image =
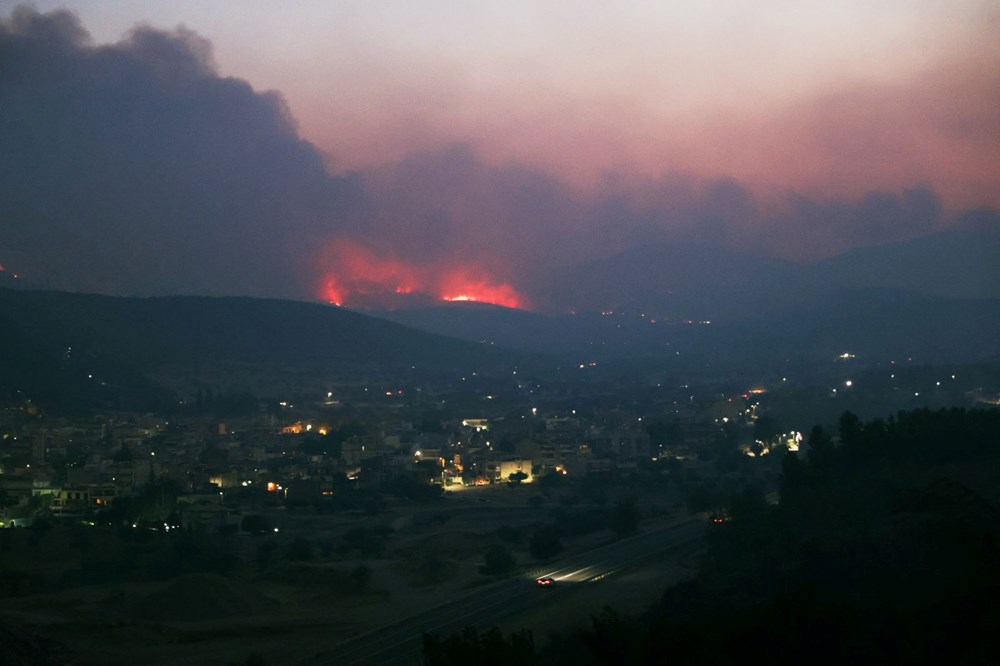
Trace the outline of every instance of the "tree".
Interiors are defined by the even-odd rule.
[[[484,558],[485,565],[480,569],[481,573],[492,575],[498,575],[506,573],[514,569],[516,565],[516,560],[508,549],[502,545],[494,545],[486,551]]]
[[[723,498],[719,489],[714,482],[707,480],[698,480],[693,482],[688,483],[685,489],[686,501],[687,509],[692,512],[700,512],[712,510],[720,504]]]
[[[270,522],[267,517],[257,514],[249,514],[242,519],[241,526],[243,531],[256,536],[269,532],[273,529]]]
[[[443,640],[432,634],[423,633],[423,648],[424,664],[431,666],[456,666],[475,663],[482,664],[517,664],[521,666],[531,666],[538,663],[532,633],[527,629],[511,634],[506,638],[495,626],[481,634],[474,627],[467,627],[459,633],[452,634]]]
[[[543,493],[547,494],[552,490],[557,489],[566,483],[565,475],[556,471],[551,471],[537,478],[537,481]]]
[[[630,496],[621,498],[615,504],[612,520],[612,528],[620,538],[634,534],[637,530],[640,514],[635,497]]]
[[[626,622],[609,606],[605,605],[599,614],[591,617],[591,630],[585,633],[583,637],[585,642],[598,663],[637,663],[641,661],[641,651]]]
[[[769,443],[782,432],[777,420],[772,416],[768,415],[760,415],[754,423],[753,432],[754,439]]]
[[[730,512],[734,519],[741,521],[755,517],[767,510],[768,505],[765,494],[760,487],[751,485],[745,487],[731,497],[729,503]]]
[[[683,431],[679,423],[674,421],[669,421],[659,420],[650,422],[647,426],[647,431],[649,435],[651,444],[656,448],[660,450],[673,447],[683,443]]]
[[[734,420],[730,420],[714,435],[708,451],[709,457],[706,459],[715,459],[728,454],[737,450],[739,442],[739,427]]]
[[[534,558],[541,560],[545,560],[550,559],[562,551],[563,547],[561,541],[559,530],[553,526],[548,526],[537,529],[533,534],[529,543],[529,551]]]
[[[383,484],[383,488],[392,495],[402,498],[406,498],[415,501],[426,501],[440,498],[443,492],[443,486],[436,484],[430,484],[429,478],[438,474],[439,469],[434,461],[425,461],[419,464],[427,476],[427,480],[422,480],[411,475],[399,475],[390,479]]]
[[[862,429],[862,425],[860,420],[856,415],[849,411],[845,411],[840,417],[838,427],[838,431],[841,444],[846,447],[854,447],[860,444]]]
[[[601,506],[606,505],[609,500],[607,492],[608,488],[608,483],[605,479],[592,474],[585,475],[580,484],[580,493],[587,502]]]
[[[114,462],[122,463],[127,462],[131,462],[133,459],[133,455],[131,450],[123,440],[120,446],[116,451],[113,457]]]
[[[797,452],[786,452],[781,461],[781,474],[779,478],[779,491],[782,504],[787,505],[800,498],[805,483],[806,471],[803,463],[799,460]]]
[[[833,463],[835,455],[835,450],[832,438],[821,426],[817,425],[813,427],[808,440],[808,459],[811,465],[818,469],[828,469]]]

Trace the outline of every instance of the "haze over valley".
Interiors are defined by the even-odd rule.
[[[681,664],[754,662],[989,663],[994,657],[1000,539],[1000,15],[995,2],[687,3],[378,2],[80,2],[0,0],[0,638],[4,664],[428,664]]]

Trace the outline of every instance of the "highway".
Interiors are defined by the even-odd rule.
[[[422,664],[422,634],[432,632],[443,638],[470,625],[484,630],[502,619],[551,600],[558,595],[567,593],[575,585],[598,582],[639,563],[646,561],[667,550],[701,538],[705,530],[705,520],[698,518],[668,527],[644,533],[563,559],[558,569],[537,568],[522,575],[478,588],[467,595],[410,617],[358,636],[302,662],[303,666],[382,664]],[[550,588],[541,588],[534,580],[547,575],[557,582]]]

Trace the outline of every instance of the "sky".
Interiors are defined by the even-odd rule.
[[[558,269],[653,243],[712,242],[737,251],[809,263],[860,246],[897,241],[948,228],[967,211],[1000,204],[1000,2],[916,0],[882,2],[790,0],[686,2],[273,2],[117,1],[36,2],[29,6],[0,0],[0,140],[0,175],[9,186],[0,206],[0,264],[43,287],[121,294],[237,294],[317,299],[359,307],[477,299],[516,307],[559,308],[543,287]]]

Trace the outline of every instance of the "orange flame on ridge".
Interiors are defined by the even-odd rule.
[[[320,298],[335,305],[353,305],[363,307],[397,307],[421,301],[464,301],[488,303],[506,307],[523,309],[530,307],[528,299],[508,283],[496,279],[483,268],[467,263],[420,265],[400,259],[380,257],[361,245],[347,241],[334,241],[327,246],[321,256],[320,264],[324,271],[320,286]]]

